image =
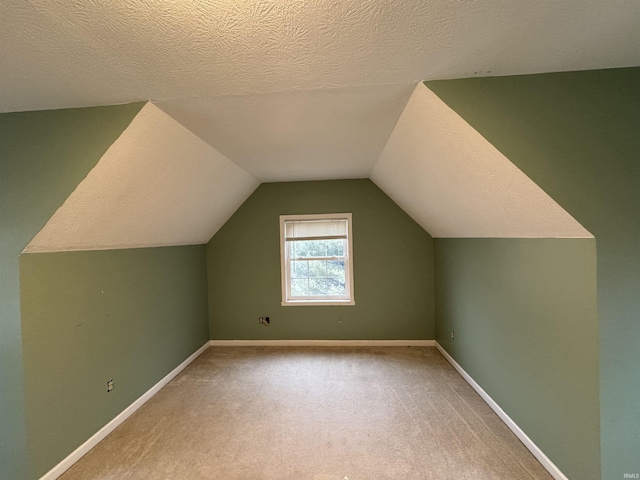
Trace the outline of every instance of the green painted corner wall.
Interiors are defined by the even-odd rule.
[[[195,246],[21,255],[20,262],[26,412],[30,478],[39,478],[94,434],[189,356],[208,341],[206,250],[204,245]],[[114,379],[114,391],[106,393],[106,381]]]
[[[434,92],[581,223],[595,236],[597,244],[597,292],[599,327],[600,423],[602,476],[605,480],[623,478],[624,473],[640,473],[640,348],[640,252],[640,134],[640,68],[618,69],[523,76],[469,79],[425,83]]]
[[[28,460],[26,438],[19,283],[19,254],[123,131],[141,108],[142,103],[115,107],[0,114],[0,383],[2,387],[0,395],[0,478],[19,480],[26,477]]]
[[[210,329],[211,339],[433,339],[435,335],[433,285],[433,239],[370,180],[339,180],[333,181],[275,183],[262,184],[210,241],[207,247]],[[279,214],[353,213],[353,246],[355,306],[281,306]],[[271,325],[266,327],[259,325],[257,316],[270,316]]]
[[[436,303],[437,340],[566,475],[571,479],[595,480],[600,478],[599,406],[598,395],[598,321],[596,297],[596,248],[594,239],[435,239]]]
[[[24,255],[19,254],[134,118],[143,104],[40,112],[0,114],[0,385],[0,478],[20,480],[40,477],[208,340],[206,246]],[[107,396],[105,381],[114,377],[115,390]]]

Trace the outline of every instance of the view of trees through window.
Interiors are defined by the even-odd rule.
[[[345,266],[345,239],[323,239],[321,240],[304,240],[292,241],[289,245],[291,249],[289,260],[291,264],[291,294],[296,297],[345,295],[346,291]]]

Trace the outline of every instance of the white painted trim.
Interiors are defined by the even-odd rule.
[[[342,301],[338,300],[324,301],[312,300],[314,301],[296,300],[294,301],[281,302],[281,306],[351,306],[355,305],[355,301]]]
[[[536,458],[555,480],[569,480],[561,471],[510,417],[502,409],[482,388],[448,353],[436,340],[435,346],[445,358],[464,379],[480,396],[508,427],[520,440],[524,445]]]
[[[207,342],[168,374],[103,427],[47,473],[40,478],[40,480],[54,480],[58,478],[116,428],[121,424],[176,376],[205,351],[209,347],[209,343]]]
[[[436,347],[447,360],[503,421],[552,476],[556,480],[569,480],[559,469],[527,435],[448,353],[437,341],[433,340],[210,340],[179,365],[74,451],[39,479],[41,480],[56,480],[110,433],[121,424],[206,350],[209,346],[363,346],[411,346]]]
[[[342,347],[357,346],[414,346],[431,347],[435,346],[435,340],[210,340],[209,346],[338,346]]]
[[[326,214],[310,214],[280,215],[279,219],[280,227],[281,276],[281,289],[282,297],[281,306],[329,306],[333,305],[350,306],[355,305],[353,254],[352,213],[328,213]],[[301,299],[295,300],[289,300],[291,277],[290,279],[289,258],[289,248],[286,240],[285,223],[288,221],[300,221],[331,220],[329,219],[342,220],[347,220],[347,261],[345,265],[345,279],[349,292],[348,298],[344,299],[320,300],[322,299],[312,298],[308,300]]]

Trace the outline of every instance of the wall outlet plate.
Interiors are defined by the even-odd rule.
[[[111,379],[107,381],[107,393],[111,392],[113,389],[114,388],[113,379]]]

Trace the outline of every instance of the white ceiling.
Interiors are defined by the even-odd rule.
[[[160,105],[163,110],[253,175],[263,182],[280,181],[355,178],[368,177],[414,88],[413,84],[385,85],[317,90],[311,90],[180,100],[165,100]]]
[[[521,171],[423,84],[418,84],[372,173],[371,179],[434,237],[450,237],[563,238],[588,238],[593,236]]]
[[[533,1],[491,0],[460,1],[444,0],[211,0],[158,2],[154,0],[1,0],[0,5],[0,112],[80,107],[152,100],[157,106],[210,145],[218,155],[255,180],[270,181],[367,177],[374,175],[382,186],[381,173],[394,147],[384,148],[415,85],[422,80],[640,66],[640,3],[636,0],[537,0]],[[440,112],[432,111],[411,128],[428,136]],[[416,149],[409,178],[424,175],[423,154]],[[151,167],[157,152],[151,149],[140,163]],[[460,187],[451,182],[447,198],[456,198]],[[475,167],[469,162],[458,166],[473,176]],[[401,189],[392,187],[388,190],[397,202]],[[202,210],[202,219],[217,218],[215,214]],[[187,204],[199,197],[186,190]],[[383,161],[376,172],[376,163],[384,149]],[[144,169],[130,171],[130,175],[144,175]],[[494,228],[486,234],[498,235],[502,230]],[[131,183],[145,183],[143,178],[133,178]],[[508,180],[493,178],[496,185]]]
[[[474,1],[420,0],[222,0],[174,1],[136,0],[3,0],[0,4],[0,111],[34,110],[123,103],[150,99],[159,101],[175,99],[346,87],[416,83],[420,80],[591,69],[640,65],[640,3],[636,0],[478,0]]]

